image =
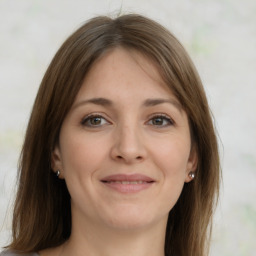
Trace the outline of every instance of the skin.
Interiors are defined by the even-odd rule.
[[[144,56],[134,51],[117,48],[104,55],[96,61],[87,75],[71,109],[64,121],[60,133],[59,144],[55,147],[52,157],[52,166],[54,170],[61,170],[60,178],[65,179],[71,196],[72,224],[71,238],[62,246],[40,252],[41,256],[54,255],[85,255],[89,256],[138,255],[164,255],[164,248],[165,230],[169,212],[175,204],[179,197],[185,182],[190,182],[189,172],[195,170],[197,162],[197,156],[192,147],[187,116],[170,90],[163,82],[154,64]],[[106,185],[102,180],[106,176],[115,174],[139,174],[148,176],[154,181],[147,188],[134,192],[120,192]],[[100,98],[105,100],[90,100]]]

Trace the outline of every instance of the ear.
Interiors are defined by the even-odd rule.
[[[56,173],[57,171],[61,171],[60,172],[59,178],[63,178],[63,169],[61,157],[61,153],[59,147],[60,146],[55,146],[54,150],[52,151],[51,158],[51,166],[52,170]]]
[[[187,183],[193,180],[193,178],[191,178],[189,174],[192,172],[196,175],[196,171],[198,163],[198,154],[196,148],[193,146],[191,149],[189,159],[188,158],[186,173],[185,182],[187,182]]]

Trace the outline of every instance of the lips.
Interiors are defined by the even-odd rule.
[[[144,175],[138,174],[127,175],[123,174],[116,174],[118,175],[113,175],[105,177],[100,181],[109,188],[110,188],[122,193],[132,193],[141,191],[150,187],[155,183],[155,180],[150,177]]]

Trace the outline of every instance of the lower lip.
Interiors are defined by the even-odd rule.
[[[147,189],[153,185],[155,183],[153,182],[138,184],[129,184],[113,183],[115,182],[111,183],[103,182],[104,185],[108,187],[121,193],[134,193],[139,192],[143,190]]]

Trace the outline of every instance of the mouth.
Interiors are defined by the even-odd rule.
[[[117,174],[119,175],[113,175],[105,177],[100,181],[109,188],[117,191],[123,193],[133,193],[141,191],[146,189],[152,186],[156,181],[153,179],[147,176],[139,174],[126,175],[122,174]]]
[[[152,181],[148,182],[140,180],[136,181],[120,181],[122,180],[118,181],[120,180],[114,181],[112,180],[108,181],[104,181],[104,180],[101,182],[105,183],[114,184],[112,183],[119,184],[144,184],[154,182]]]

